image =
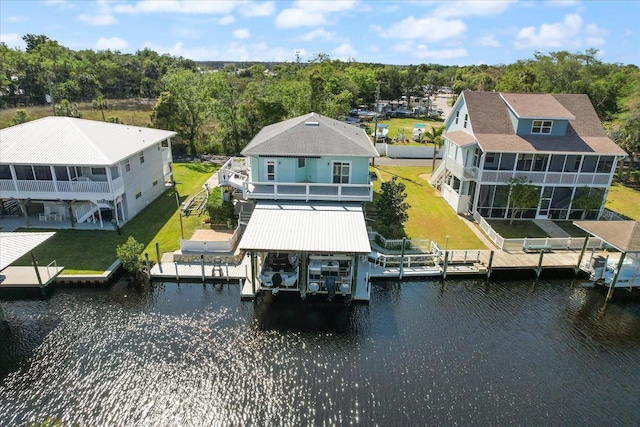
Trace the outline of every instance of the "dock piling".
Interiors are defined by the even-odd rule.
[[[447,270],[448,258],[449,252],[445,250],[445,254],[443,264],[443,279],[446,279]]]
[[[179,273],[178,265],[177,261],[174,261],[174,265],[176,278],[176,281],[178,281],[180,280]]]
[[[145,261],[146,273],[148,277],[151,277],[151,273],[150,266],[149,256],[147,252],[145,252]]]
[[[162,272],[162,264],[160,251],[159,242],[156,242],[155,244],[157,260],[159,268],[160,268],[160,272]]]
[[[544,250],[540,250],[540,255],[538,263],[536,270],[536,280],[538,279],[541,273],[542,269],[542,265],[544,254],[545,253]]]
[[[200,257],[201,259],[201,277],[203,284],[205,281],[205,269],[204,260],[204,256],[202,253]]]
[[[487,272],[487,279],[489,279],[492,271],[492,266],[494,255],[494,250],[491,250],[488,263]]]

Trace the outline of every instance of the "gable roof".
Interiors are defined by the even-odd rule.
[[[464,91],[461,96],[464,97],[474,135],[483,151],[488,152],[564,152],[587,153],[626,156],[625,152],[607,136],[594,108],[586,94],[551,94],[543,96],[539,94],[504,94],[493,92],[480,92]],[[506,103],[505,97],[517,103],[521,115],[546,114],[540,108],[549,108],[551,112],[541,118],[563,115],[560,119],[569,119],[565,136],[539,135],[517,135],[509,115],[509,108]],[[525,106],[530,98],[532,106]]]
[[[72,165],[92,165],[109,166],[162,141],[175,136],[175,132],[150,128],[65,117],[47,117],[0,130],[0,163],[11,164]]]
[[[335,156],[372,157],[379,156],[365,130],[315,113],[310,113],[305,115],[290,119],[264,127],[249,143],[241,153],[246,156],[296,156],[300,157]]]
[[[501,97],[518,118],[525,119],[525,118],[534,119],[559,119],[572,120],[576,117],[570,112],[550,94],[541,94],[529,93],[525,94],[519,93],[500,93]]]

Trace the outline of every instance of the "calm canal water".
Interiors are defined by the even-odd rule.
[[[640,303],[621,300],[610,302],[602,313],[603,293],[583,287],[584,281],[494,282],[451,280],[375,284],[371,303],[354,305],[289,302],[268,296],[255,302],[240,302],[238,286],[164,283],[147,292],[116,285],[108,290],[57,290],[49,300],[4,302],[12,330],[0,333],[0,425],[23,425],[49,416],[84,426],[172,426],[241,425],[278,426],[322,425],[407,426],[442,425],[640,425]]]

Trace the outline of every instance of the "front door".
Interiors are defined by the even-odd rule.
[[[552,199],[553,191],[553,187],[545,187],[543,190],[540,201],[537,213],[536,214],[536,219],[549,219],[549,212]]]
[[[266,180],[271,182],[275,182],[276,181],[277,169],[277,164],[275,160],[267,160],[265,161],[266,169]]]

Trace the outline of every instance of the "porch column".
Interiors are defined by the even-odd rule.
[[[30,221],[26,204],[29,199],[17,199],[23,214],[25,218],[27,228],[31,226]]]

